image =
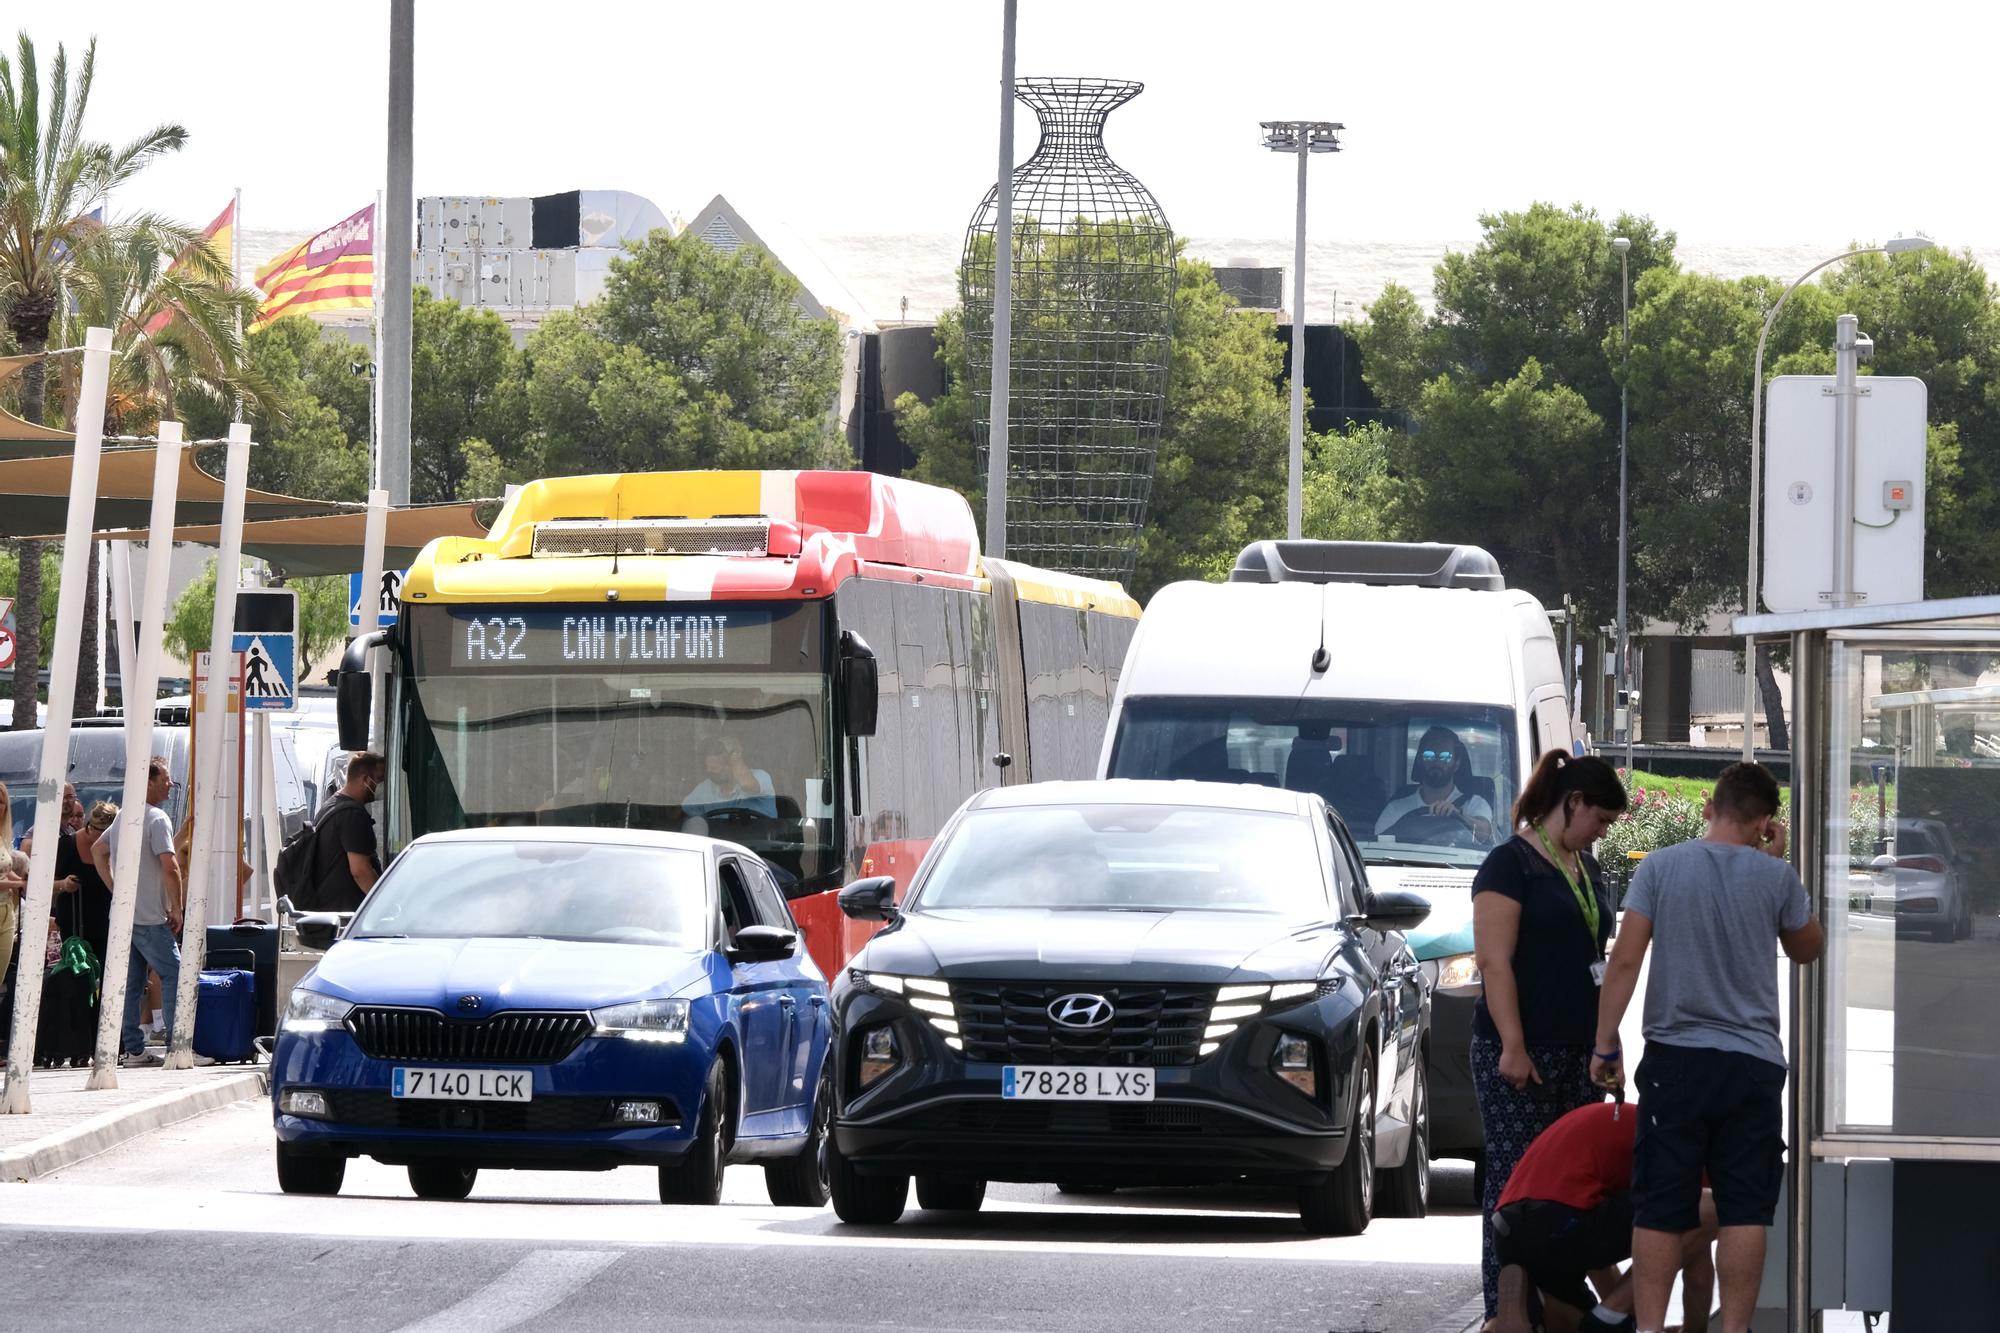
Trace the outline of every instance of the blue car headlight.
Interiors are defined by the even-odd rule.
[[[340,1026],[354,1007],[352,1002],[302,987],[297,987],[292,991],[282,1025],[284,1031],[298,1033],[314,1033],[327,1031]]]
[[[682,1043],[688,1036],[690,1004],[689,1000],[674,998],[641,1000],[594,1010],[595,1036],[619,1038],[662,1043]]]

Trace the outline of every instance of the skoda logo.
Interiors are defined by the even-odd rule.
[[[457,1001],[457,1008],[463,1011],[476,1012],[481,1004],[481,996],[468,994],[459,997]]]
[[[1114,1010],[1112,1003],[1101,995],[1086,993],[1073,993],[1059,997],[1048,1006],[1048,1014],[1054,1023],[1067,1027],[1084,1029],[1098,1027],[1112,1020]]]

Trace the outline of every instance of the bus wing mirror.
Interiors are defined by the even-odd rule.
[[[848,734],[857,737],[873,736],[877,729],[879,705],[879,678],[875,656],[865,641],[852,631],[843,631],[840,643],[839,694]]]
[[[372,679],[367,667],[368,652],[386,641],[386,632],[378,630],[368,634],[359,636],[348,644],[337,679],[337,722],[340,747],[352,753],[369,749],[373,709]]]

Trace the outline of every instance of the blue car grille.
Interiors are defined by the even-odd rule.
[[[1071,982],[1054,985],[1004,982],[952,981],[951,994],[967,1060],[1025,1064],[1095,1064],[1145,1066],[1193,1065],[1216,993],[1216,986],[1140,984],[1105,985]],[[1059,998],[1079,993],[1101,996],[1113,1005],[1112,1021],[1092,1029],[1069,1028],[1053,1022],[1048,1007]]]
[[[450,1020],[435,1010],[365,1006],[353,1010],[346,1025],[363,1052],[375,1059],[459,1063],[547,1064],[564,1060],[594,1028],[588,1014],[569,1012],[510,1012],[475,1021]]]

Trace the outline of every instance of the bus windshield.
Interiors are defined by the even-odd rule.
[[[1122,712],[1108,776],[1254,783],[1319,794],[1340,814],[1369,864],[1477,867],[1491,847],[1511,835],[1511,807],[1517,793],[1513,710],[1504,707],[1448,703],[1286,699],[1130,698]]]
[[[412,836],[462,827],[541,825],[646,828],[704,834],[740,843],[763,855],[784,879],[807,886],[836,872],[833,763],[823,609],[819,604],[667,603],[650,606],[409,607],[411,664],[405,745]]]

